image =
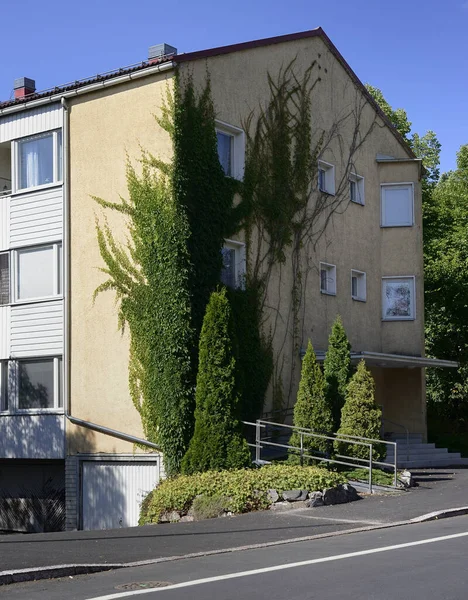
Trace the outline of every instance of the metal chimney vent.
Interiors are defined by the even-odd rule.
[[[148,60],[154,60],[159,58],[172,56],[177,54],[177,48],[165,43],[154,45],[149,48]]]

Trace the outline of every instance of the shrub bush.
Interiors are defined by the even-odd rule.
[[[227,510],[237,513],[248,512],[252,510],[268,508],[270,501],[267,494],[269,489],[275,489],[280,493],[292,489],[305,489],[313,491],[335,486],[347,481],[343,475],[315,467],[301,467],[282,464],[265,466],[259,469],[242,469],[230,471],[213,471],[189,475],[182,475],[165,480],[154,490],[150,501],[143,506],[140,517],[140,525],[158,522],[163,513],[175,510],[185,513],[189,510],[196,496],[203,494],[207,496],[223,496],[229,498]]]
[[[328,342],[328,348],[324,362],[325,393],[328,404],[331,408],[333,416],[333,431],[337,431],[340,425],[341,411],[345,401],[347,385],[351,376],[351,358],[350,351],[351,347],[341,320],[339,314],[335,319]]]
[[[325,384],[322,372],[317,362],[311,342],[309,341],[306,353],[303,360],[300,384],[294,409],[293,424],[298,427],[310,429],[319,434],[329,435],[333,429],[333,422],[331,409],[325,398]],[[306,452],[314,453],[318,452],[325,453],[331,450],[331,442],[325,439],[303,436],[303,447]],[[300,435],[294,431],[290,439],[289,445],[300,447]],[[297,460],[298,451],[293,450],[289,452],[292,462]]]
[[[195,430],[187,452],[182,462],[182,473],[188,474],[201,471],[246,467],[251,463],[250,452],[246,441],[242,436],[240,424],[238,420],[240,403],[236,380],[236,366],[234,347],[232,314],[225,289],[212,294],[208,304],[200,338],[199,359],[199,366],[196,391]]]
[[[372,375],[366,367],[364,360],[361,360],[356,371],[347,387],[346,400],[342,410],[341,425],[337,436],[344,435],[357,436],[380,440],[381,416],[381,409],[376,405],[374,397],[375,385]],[[336,451],[340,454],[352,455],[354,457],[365,459],[369,459],[369,450],[366,446],[336,441],[335,446]],[[382,460],[385,455],[385,444],[376,444],[373,448],[373,460]]]

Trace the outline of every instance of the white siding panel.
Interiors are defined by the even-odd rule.
[[[60,104],[52,104],[52,105],[40,107],[26,111],[22,111],[5,116],[0,118],[0,143],[11,140],[55,129],[61,128],[63,124],[63,110]]]
[[[9,248],[9,232],[10,210],[10,196],[0,196],[0,250],[5,250]]]
[[[12,305],[11,310],[10,351],[12,357],[31,357],[51,355],[61,355],[63,351],[63,300],[21,305]]]
[[[64,415],[44,415],[9,415],[1,414],[0,419],[0,458],[33,459],[61,459],[65,457],[65,438]]]
[[[0,360],[8,359],[10,352],[10,317],[11,311],[10,306],[0,306]]]
[[[17,247],[39,243],[57,241],[62,240],[63,224],[63,195],[62,186],[30,194],[12,197],[10,204],[10,247]]]
[[[159,481],[160,475],[160,457],[155,457],[154,461],[149,462],[125,461],[84,461],[82,473],[82,525],[84,530],[129,527],[138,525],[140,504],[149,491],[153,489]]]

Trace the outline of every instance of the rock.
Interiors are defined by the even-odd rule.
[[[309,493],[309,498],[307,502],[306,503],[306,507],[308,508],[312,508],[324,505],[323,496],[322,492],[318,491],[313,492]]]
[[[185,515],[180,518],[180,522],[193,522],[195,520],[193,515]]]
[[[277,502],[272,504],[271,503],[270,510],[276,511],[280,511],[289,510],[293,508],[293,504],[289,502],[285,501],[281,502]]]
[[[348,492],[343,487],[343,485],[339,485],[333,488],[328,488],[323,490],[323,501],[325,505],[333,505],[340,504],[348,502]]]
[[[346,491],[348,502],[359,500],[359,496],[356,490],[353,486],[348,483],[347,484],[343,484],[341,487]]]
[[[277,502],[279,498],[279,494],[278,494],[277,490],[273,489],[269,489],[267,493],[267,497],[270,502],[273,503]]]
[[[290,490],[284,491],[282,495],[283,499],[290,502],[305,501],[307,498],[308,494],[308,490],[303,490],[297,489],[295,490]]]
[[[158,522],[160,523],[179,522],[181,518],[180,514],[176,511],[169,511],[171,512],[166,512],[161,515]]]
[[[414,483],[412,475],[410,471],[406,470],[404,470],[399,474],[398,478],[405,488],[409,488],[414,486]]]

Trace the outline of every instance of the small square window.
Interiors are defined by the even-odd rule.
[[[226,241],[222,250],[223,266],[221,273],[221,280],[224,285],[231,288],[242,288],[244,284],[245,272],[245,246],[243,243],[232,241]]]
[[[413,320],[415,317],[415,280],[414,276],[406,276],[404,277],[384,277],[382,280],[382,316],[383,320]]]
[[[61,287],[62,251],[61,244],[53,244],[53,245],[31,248],[14,251],[16,258],[16,267],[15,271],[16,279],[16,300],[26,300],[40,298],[46,298],[59,295],[61,292]]]
[[[366,276],[365,272],[355,270],[351,270],[351,295],[353,300],[364,301],[366,300]]]
[[[219,161],[226,175],[238,179],[243,179],[245,155],[245,143],[243,130],[228,124],[220,122],[216,122],[217,149]]]
[[[364,178],[356,174],[353,173],[349,175],[349,181],[350,201],[357,204],[364,205]]]
[[[43,409],[47,409],[54,408],[55,404],[54,399],[54,359],[45,359],[41,360],[22,360],[18,361],[18,410]]]
[[[325,263],[320,263],[320,291],[325,294],[336,295],[336,267],[337,266]]]
[[[333,164],[327,163],[323,161],[319,161],[318,166],[318,188],[321,192],[333,195],[335,194],[335,168]]]
[[[411,226],[414,224],[413,209],[413,183],[403,183],[401,184],[385,184],[381,185],[381,227],[387,227]]]

